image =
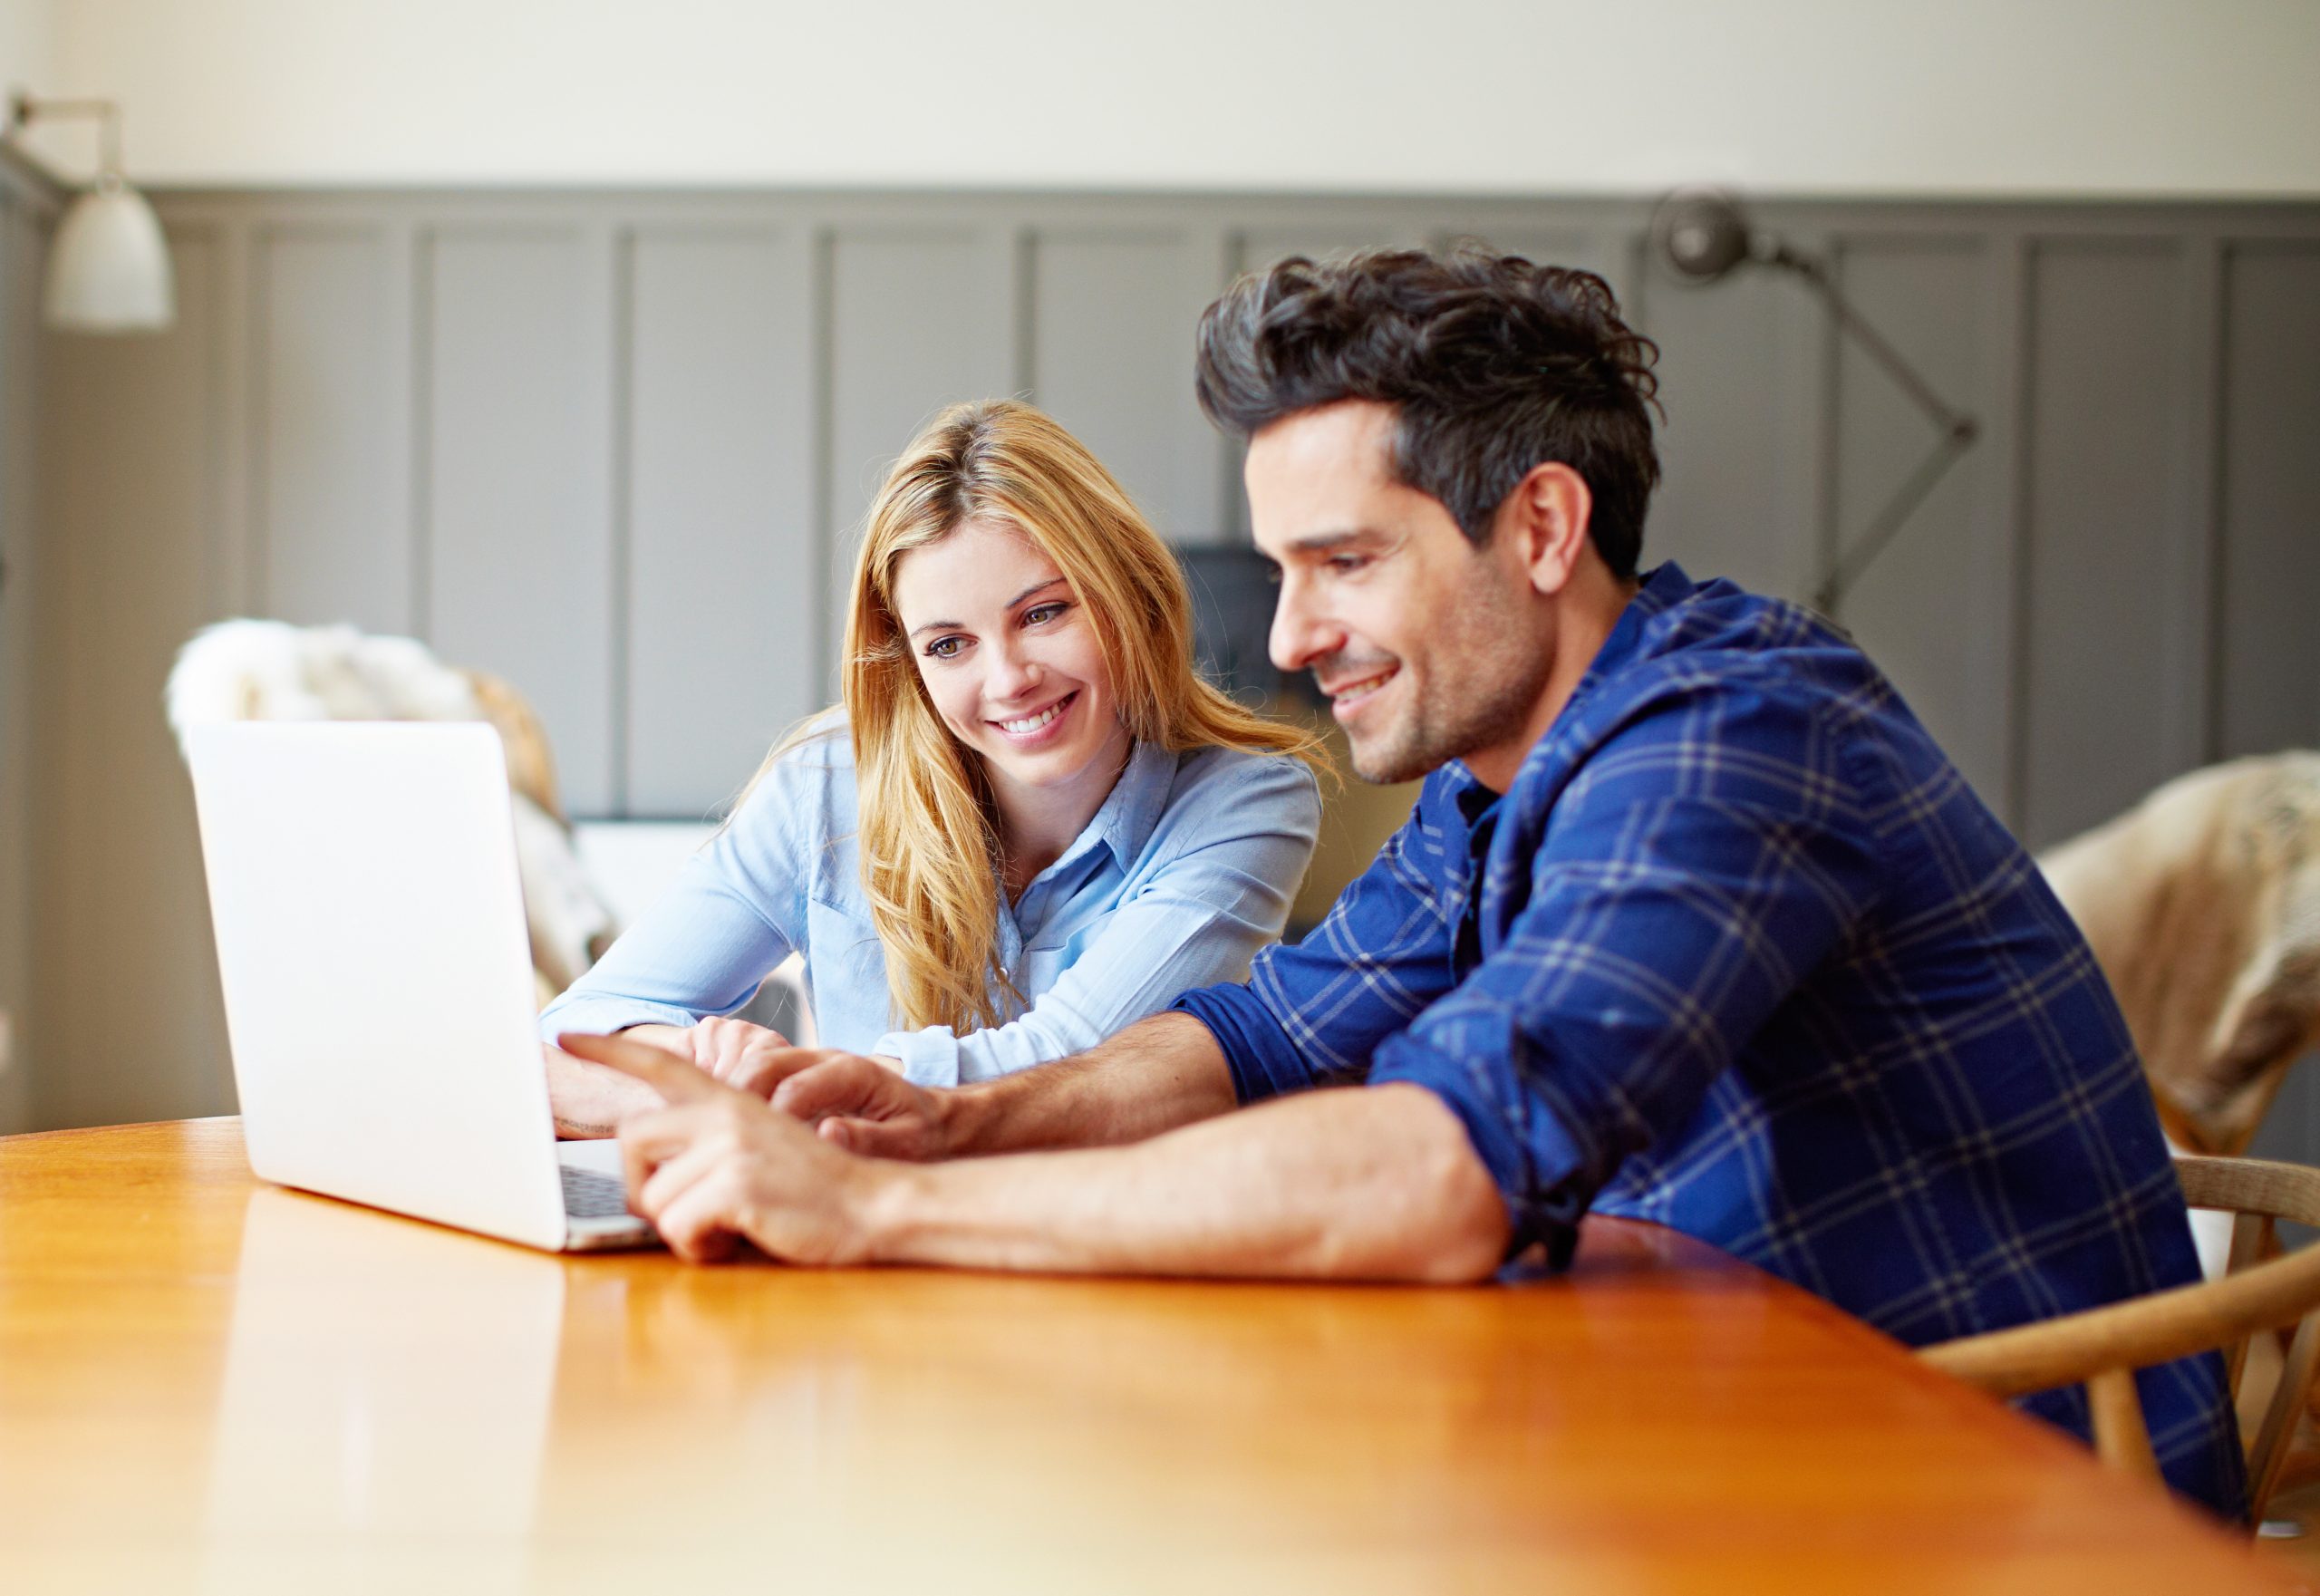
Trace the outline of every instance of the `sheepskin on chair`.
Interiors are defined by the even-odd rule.
[[[616,926],[581,868],[559,801],[544,730],[529,705],[511,686],[484,673],[447,666],[412,638],[365,634],[346,624],[303,628],[278,621],[237,619],[206,627],[185,645],[170,672],[166,692],[168,719],[182,747],[189,726],[235,721],[485,721],[498,729],[508,762],[515,834],[536,984],[543,1003],[569,985],[608,944]]]
[[[2170,1138],[2189,1152],[2228,1156],[2244,1154],[2291,1064],[2320,1040],[2320,753],[2299,751],[2241,759],[2192,772],[2161,786],[2126,815],[2051,850],[2040,862],[2050,883],[2083,931],[2125,1013]]]

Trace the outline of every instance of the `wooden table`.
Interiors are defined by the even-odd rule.
[[[2066,1440],[1940,1377],[1819,1301],[1668,1231],[1595,1221],[1568,1279],[1474,1289],[1316,1288],[684,1267],[662,1254],[560,1259],[260,1185],[246,1172],[237,1122],[214,1120],[0,1139],[0,1590],[440,1592],[470,1590],[994,1592],[1586,1591],[2223,1591],[2291,1588],[2287,1576],[2160,1492],[2104,1475]]]

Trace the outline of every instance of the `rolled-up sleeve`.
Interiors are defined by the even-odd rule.
[[[1246,985],[1211,987],[1185,994],[1174,1007],[1201,1020],[1216,1038],[1244,1103],[1331,1081],[1359,1079],[1378,1043],[1406,1025],[1452,985],[1452,928],[1435,881],[1443,836],[1442,822],[1453,805],[1445,784],[1434,784],[1366,871],[1344,890],[1320,924],[1295,945],[1269,948],[1258,957]]]
[[[1084,1051],[1139,1020],[1164,1010],[1186,989],[1243,976],[1257,951],[1279,937],[1315,846],[1320,819],[1319,796],[1311,771],[1293,759],[1269,758],[1241,763],[1225,778],[1179,795],[1153,833],[1146,851],[1155,856],[1133,891],[1108,914],[1078,954],[1022,1014],[1006,1024],[959,1036],[940,1026],[888,1034],[871,1049],[898,1059],[906,1076],[922,1085],[946,1086],[985,1079]]]
[[[1706,750],[1684,736],[1678,716],[1610,740],[1554,809],[1529,862],[1529,898],[1496,945],[1450,993],[1378,1048],[1370,1082],[1409,1081],[1435,1091],[1458,1116],[1509,1205],[1515,1252],[1537,1241],[1563,1255],[1593,1196],[1629,1156],[1683,1130],[1731,1059],[1870,909],[1879,877],[1874,844],[1850,812],[1831,739],[1765,705],[1723,732],[1735,748]]]

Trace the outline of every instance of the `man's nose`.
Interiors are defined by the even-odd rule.
[[[1306,669],[1313,662],[1339,650],[1342,643],[1341,631],[1314,607],[1305,585],[1289,575],[1282,577],[1269,639],[1269,654],[1275,666],[1286,673]]]

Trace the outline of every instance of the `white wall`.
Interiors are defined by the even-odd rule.
[[[1064,0],[886,0],[866,5],[733,0],[54,0],[53,92],[109,92],[125,101],[132,169],[158,184],[406,183],[836,184],[1547,192],[1638,191],[1699,176],[1800,194],[2315,195],[2320,184],[2320,6],[2308,0],[1174,0],[1157,5]]]
[[[54,23],[59,0],[0,0],[0,97],[15,88],[39,92],[55,79]]]

